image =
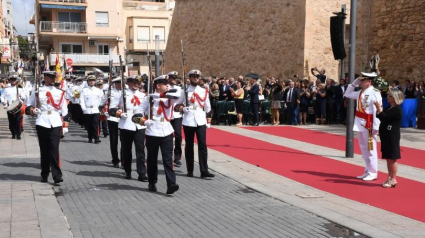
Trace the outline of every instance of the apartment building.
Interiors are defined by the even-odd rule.
[[[147,72],[146,45],[153,51],[155,47],[154,40],[155,34],[159,35],[161,40],[160,51],[164,52],[165,48],[175,0],[146,0],[138,1],[116,0],[35,0],[35,19],[29,22],[36,25],[39,42],[39,50],[49,60],[50,70],[54,68],[57,52],[62,62],[65,61],[72,62],[73,74],[86,74],[93,71],[94,66],[105,72],[109,72],[109,59],[113,60],[116,72],[120,71],[119,55],[121,55],[126,69],[126,75]]]
[[[0,27],[2,31],[1,36],[1,59],[0,70],[2,74],[4,74],[10,71],[13,71],[17,63],[18,55],[19,52],[17,44],[16,34],[16,29],[13,22],[13,11],[12,4],[10,0],[1,0],[2,12],[1,23]]]

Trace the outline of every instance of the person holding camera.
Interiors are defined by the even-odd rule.
[[[314,76],[322,82],[320,83],[325,83],[327,76],[326,78],[325,71],[326,73],[325,69],[322,69],[319,71],[316,66],[315,68],[311,68],[311,72],[313,75]],[[316,71],[317,73],[314,72]]]

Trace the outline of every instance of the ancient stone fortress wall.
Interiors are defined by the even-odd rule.
[[[370,49],[378,50],[381,59],[379,68],[384,79],[391,80],[397,79],[402,81],[406,79],[423,80],[425,73],[425,52],[424,48],[425,32],[425,0],[372,0]]]

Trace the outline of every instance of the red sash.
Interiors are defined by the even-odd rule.
[[[366,128],[370,130],[372,129],[373,119],[373,114],[369,114],[365,113],[365,110],[362,105],[361,100],[361,96],[364,90],[362,90],[359,95],[357,102],[357,109],[355,113],[355,116],[359,118],[365,119],[366,122],[365,127]]]

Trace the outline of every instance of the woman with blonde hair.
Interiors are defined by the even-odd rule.
[[[387,160],[388,177],[386,181],[382,184],[382,187],[387,188],[395,188],[397,184],[396,176],[398,168],[397,160],[401,158],[400,151],[400,128],[402,116],[402,110],[400,106],[404,99],[404,95],[402,91],[398,89],[394,88],[390,88],[388,92],[388,101],[391,106],[383,111],[381,106],[379,102],[374,102],[377,109],[376,113],[376,117],[381,121],[379,129],[379,133],[381,141],[381,146],[382,158]]]

